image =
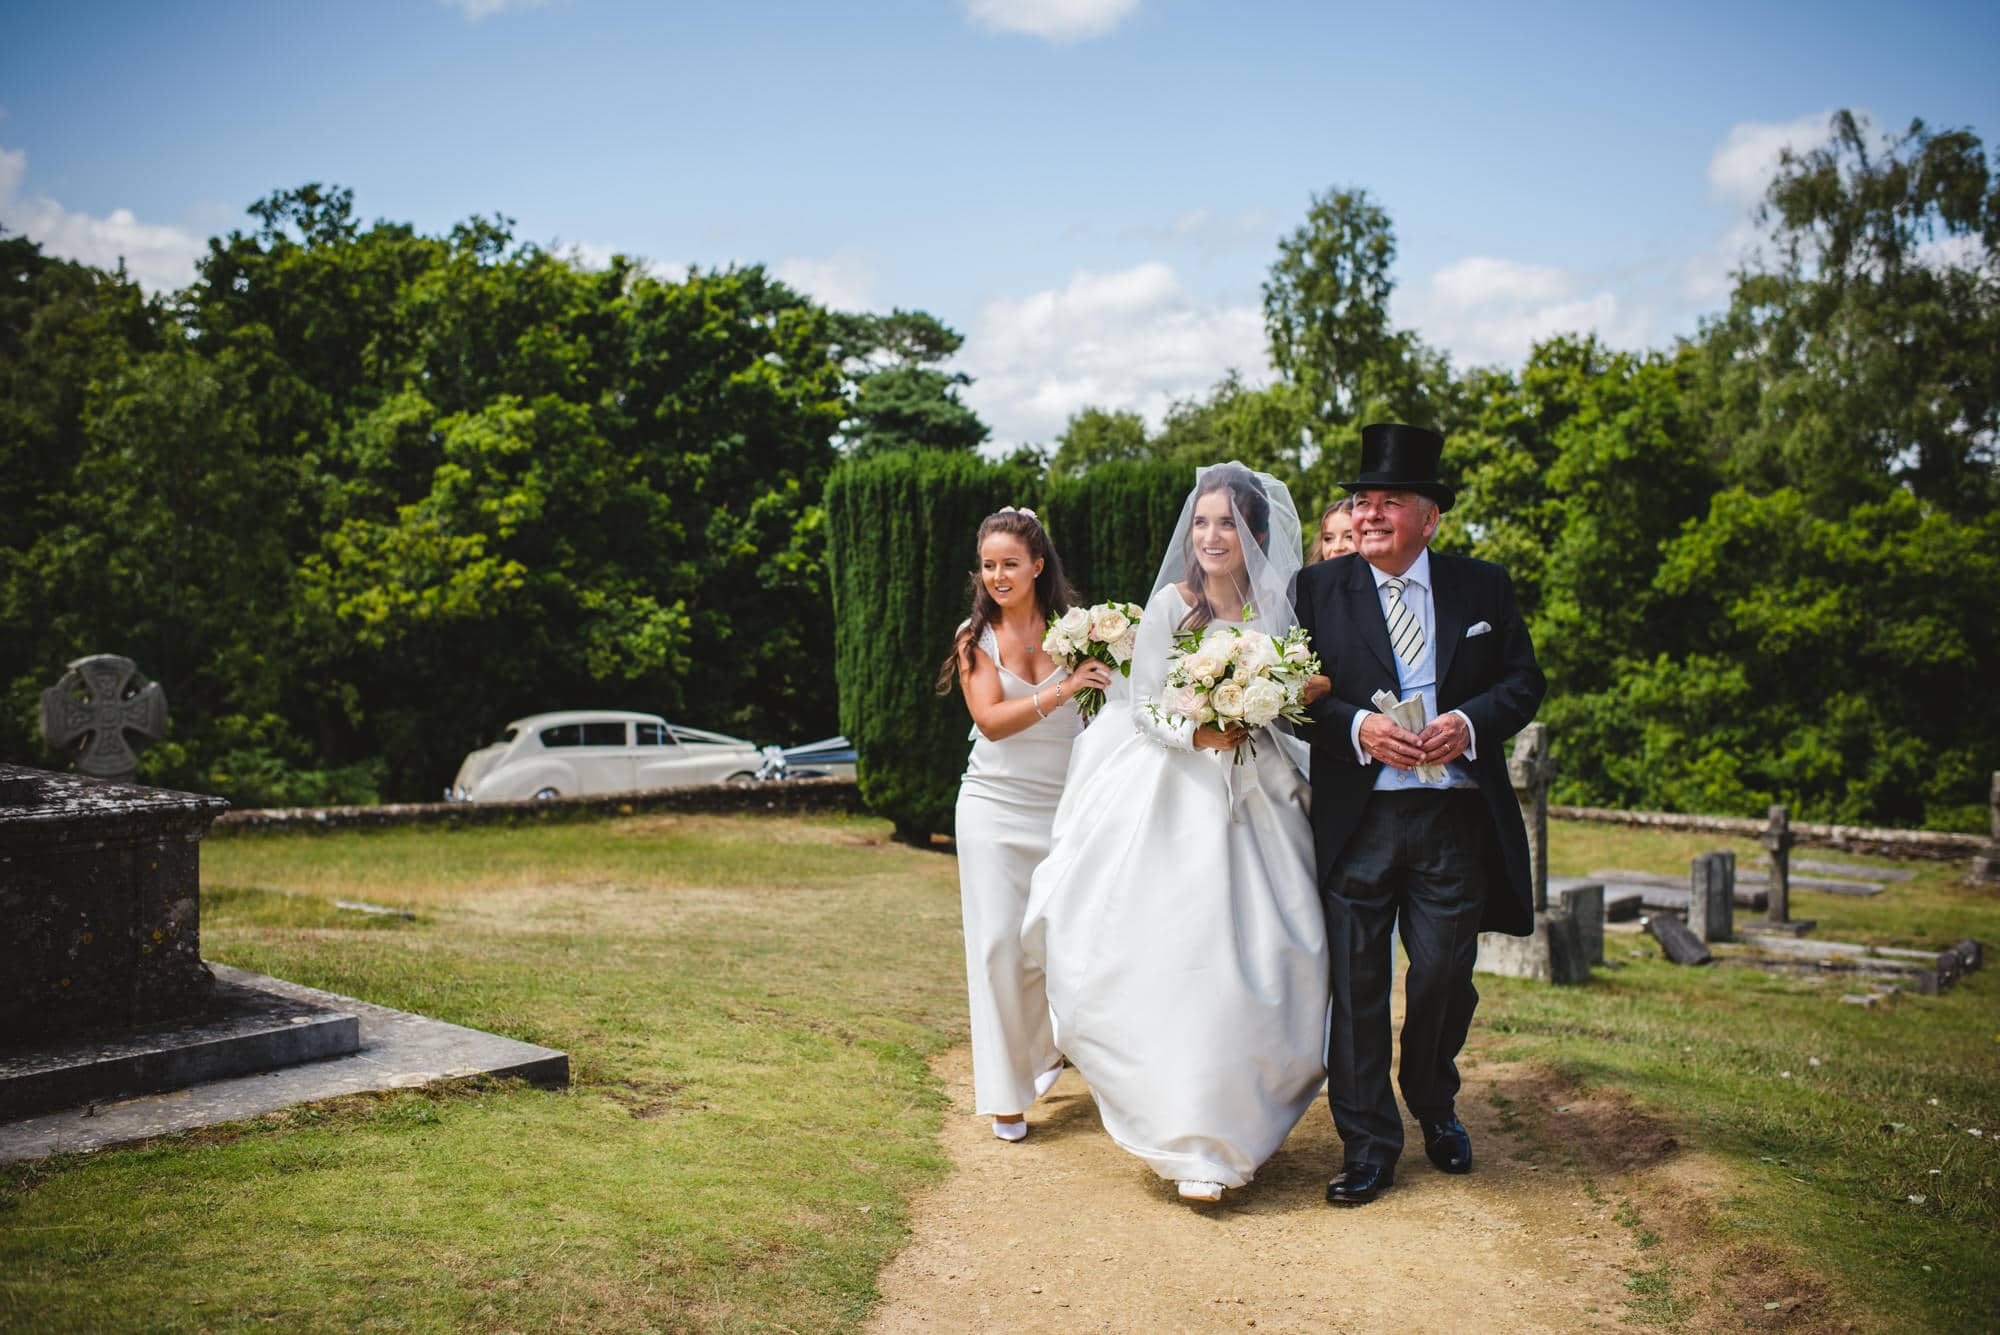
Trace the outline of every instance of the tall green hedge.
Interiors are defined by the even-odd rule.
[[[903,450],[841,465],[830,475],[825,492],[841,726],[858,751],[861,793],[869,808],[894,821],[898,837],[916,842],[951,829],[958,784],[968,749],[969,717],[958,694],[935,695],[934,676],[969,605],[968,579],[974,563],[973,539],[981,520],[1005,503],[1036,505],[1076,587],[1091,601],[1113,598],[1144,601],[1192,476],[1185,467],[1149,462],[1108,462],[1080,478],[1048,483],[1025,463],[988,461],[970,453]]]
[[[968,752],[969,717],[957,693],[936,696],[932,682],[968,609],[974,538],[980,521],[1003,504],[1031,504],[1040,480],[1030,467],[989,461],[969,452],[898,451],[840,465],[830,474],[825,491],[841,727],[857,749],[862,798],[871,809],[893,821],[898,837],[915,842],[951,830],[957,787]]]
[[[1079,477],[1055,478],[1046,483],[1042,516],[1074,586],[1088,601],[1123,600],[1144,603],[1157,573],[1163,546],[1171,535],[1183,501],[1194,480],[1194,470],[1183,465],[1147,460],[1123,460],[1100,464]]]

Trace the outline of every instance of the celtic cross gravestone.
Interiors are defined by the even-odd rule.
[[[164,737],[168,714],[164,689],[141,674],[131,659],[102,653],[74,660],[57,684],[43,692],[40,721],[43,740],[54,751],[74,755],[78,772],[101,778],[128,782],[136,773],[139,757],[127,734],[136,734],[142,745]]]
[[[1538,913],[1548,908],[1547,842],[1549,791],[1554,775],[1554,762],[1547,749],[1545,724],[1528,723],[1518,735],[1508,762],[1509,775],[1522,811],[1529,846],[1533,910]]]

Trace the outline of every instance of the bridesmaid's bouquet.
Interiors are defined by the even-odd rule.
[[[1302,628],[1295,626],[1281,637],[1226,622],[1212,622],[1208,626],[1178,633],[1169,660],[1162,701],[1152,707],[1156,716],[1224,728],[1260,728],[1281,719],[1300,724],[1307,721],[1303,696],[1306,680],[1321,668]]]
[[[1066,669],[1073,670],[1086,659],[1097,659],[1128,677],[1142,609],[1134,603],[1104,602],[1086,608],[1074,607],[1050,619],[1042,645],[1044,652]],[[1072,696],[1079,713],[1087,720],[1104,704],[1104,693],[1096,688],[1082,688]]]

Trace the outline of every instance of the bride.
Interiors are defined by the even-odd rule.
[[[1029,955],[1043,963],[1058,1046],[1088,1081],[1109,1134],[1190,1199],[1210,1201],[1248,1182],[1296,1124],[1322,1084],[1328,977],[1323,913],[1314,878],[1303,743],[1275,728],[1224,731],[1156,716],[1175,632],[1230,620],[1280,636],[1293,624],[1292,589],[1302,555],[1299,521],[1287,490],[1275,479],[1231,462],[1199,470],[1142,617],[1129,682],[1117,679],[1099,717],[1075,744],[1047,858],[1034,874],[1022,939]]]

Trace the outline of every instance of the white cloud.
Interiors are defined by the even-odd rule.
[[[965,0],[965,10],[974,23],[990,30],[1036,36],[1057,44],[1064,44],[1102,36],[1109,33],[1139,8],[1139,0]]]
[[[26,150],[0,150],[0,225],[41,244],[46,253],[107,269],[115,269],[122,258],[132,278],[153,292],[182,288],[195,278],[195,262],[206,252],[206,241],[178,227],[140,222],[131,210],[120,208],[101,218],[67,209],[46,196],[20,197],[27,170]]]
[[[1594,333],[1613,346],[1636,349],[1663,346],[1675,336],[1693,334],[1701,317],[1727,306],[1737,272],[1756,255],[1764,238],[1755,216],[1785,149],[1803,153],[1829,142],[1830,114],[1815,114],[1780,123],[1746,122],[1732,126],[1710,158],[1705,174],[1709,200],[1723,211],[1724,221],[1705,247],[1637,265],[1617,275],[1590,275],[1566,269],[1486,256],[1466,257],[1397,292],[1393,305],[1396,323],[1415,327],[1426,341],[1447,351],[1458,365],[1518,365],[1536,341],[1559,333]]]
[[[1782,123],[1743,122],[1732,127],[1710,161],[1706,172],[1712,199],[1745,212],[1755,210],[1777,169],[1782,151],[1788,148],[1799,154],[1824,145],[1830,138],[1831,113],[1818,113]]]
[[[1730,224],[1704,251],[1687,259],[1680,267],[1680,289],[1685,300],[1700,309],[1714,309],[1727,304],[1736,272],[1759,250],[1763,237],[1755,215],[1778,168],[1782,151],[1808,152],[1829,142],[1831,115],[1828,111],[1780,123],[1746,122],[1733,125],[1709,161],[1706,173],[1710,200],[1731,212]]]
[[[1518,365],[1536,342],[1556,334],[1594,332],[1615,346],[1646,346],[1654,332],[1650,311],[1622,303],[1618,295],[1567,270],[1475,255],[1436,272],[1413,290],[1399,290],[1392,302],[1395,323],[1414,327],[1425,341],[1448,352],[1457,365]]]
[[[874,299],[872,294],[876,275],[873,266],[856,254],[844,254],[826,258],[794,258],[781,261],[771,266],[771,272],[778,279],[830,309],[841,311],[862,311],[870,308]]]
[[[583,269],[601,271],[609,268],[614,257],[622,256],[632,263],[639,272],[663,282],[677,283],[686,279],[690,266],[684,263],[668,263],[648,259],[622,247],[580,241],[553,244],[550,249],[556,255]]]
[[[997,446],[1052,442],[1075,411],[1087,406],[1139,412],[1156,428],[1173,401],[1204,393],[1234,367],[1256,382],[1268,376],[1261,307],[1200,302],[1185,291],[1170,266],[1150,261],[1112,274],[1077,272],[1065,286],[988,302],[977,317],[957,361],[975,379],[964,396],[992,429]]]
[[[468,23],[478,23],[496,14],[509,11],[518,11],[545,7],[551,0],[439,0],[443,4],[460,11]]]

